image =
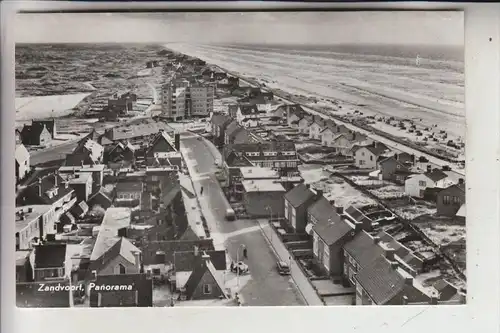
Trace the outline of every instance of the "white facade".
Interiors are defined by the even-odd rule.
[[[354,154],[355,164],[358,168],[365,169],[375,169],[377,166],[377,156],[370,151],[370,150],[365,147],[360,147],[362,148],[357,149]]]
[[[287,117],[287,125],[292,128],[298,128],[298,124],[294,123],[294,122],[299,120],[299,117],[297,115],[293,114],[292,114]]]
[[[166,84],[162,86],[161,94],[162,106],[162,114],[166,117],[176,119],[180,119],[192,116],[207,116],[213,111],[214,89],[213,85],[202,86],[200,85],[191,86],[187,80],[187,84],[176,85]]]
[[[445,188],[455,183],[447,177],[438,181],[434,181],[428,177],[424,174],[416,174],[406,179],[405,184],[405,192],[408,196],[419,198],[423,198],[425,189],[430,188]]]
[[[321,136],[321,132],[323,129],[320,125],[315,122],[309,126],[309,136],[311,139],[315,139],[320,140]]]
[[[305,134],[310,134],[310,131],[309,120],[305,118],[303,118],[299,121],[298,126],[299,132]]]
[[[208,86],[195,86],[189,87],[190,96],[191,100],[191,115],[198,116],[206,116],[213,112],[214,87],[210,85]]]

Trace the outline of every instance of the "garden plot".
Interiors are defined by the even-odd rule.
[[[370,190],[370,193],[374,194],[376,196],[381,199],[386,199],[399,198],[406,197],[406,195],[404,191],[404,186],[389,185],[376,189]]]
[[[337,177],[331,177],[327,180],[322,180],[311,184],[311,187],[322,190],[324,195],[326,199],[335,201],[335,205],[343,207],[347,207],[351,206],[360,207],[371,205],[375,205],[377,203],[374,200],[368,197],[350,185],[342,179]]]
[[[301,164],[303,165],[299,165],[299,171],[301,175],[304,180],[305,184],[311,184],[316,183],[323,180],[327,180],[328,179],[330,175],[328,172],[324,171],[321,165],[309,164]]]
[[[464,223],[456,219],[450,218],[431,216],[422,216],[412,222],[421,230],[437,245],[442,246],[448,246],[454,243],[458,243],[465,241],[466,233],[466,227]]]
[[[347,177],[359,186],[381,187],[386,186],[392,184],[392,183],[388,181],[370,178],[369,176],[361,175],[351,175]]]
[[[393,208],[391,209],[398,215],[407,220],[413,220],[419,216],[428,215],[434,215],[436,212],[436,207],[432,205],[424,203],[417,203],[413,205],[409,204],[404,206]]]

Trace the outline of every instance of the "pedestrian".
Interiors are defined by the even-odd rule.
[[[204,188],[202,187],[201,186],[200,194],[203,195],[203,192]]]
[[[247,249],[245,247],[243,250],[243,255],[245,259],[248,259],[247,253]]]

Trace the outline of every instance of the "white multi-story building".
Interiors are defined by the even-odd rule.
[[[210,84],[191,84],[187,81],[183,81],[183,83],[188,83],[180,85],[168,83],[162,86],[162,113],[164,117],[176,120],[184,119],[193,116],[208,116],[213,110],[214,86]]]

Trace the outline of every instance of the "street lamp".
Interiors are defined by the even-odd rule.
[[[236,257],[236,264],[237,266],[239,262],[239,252],[240,248],[246,249],[244,244],[240,244],[237,250]],[[238,266],[236,267],[237,279],[237,285],[239,288],[239,281],[240,269]]]

